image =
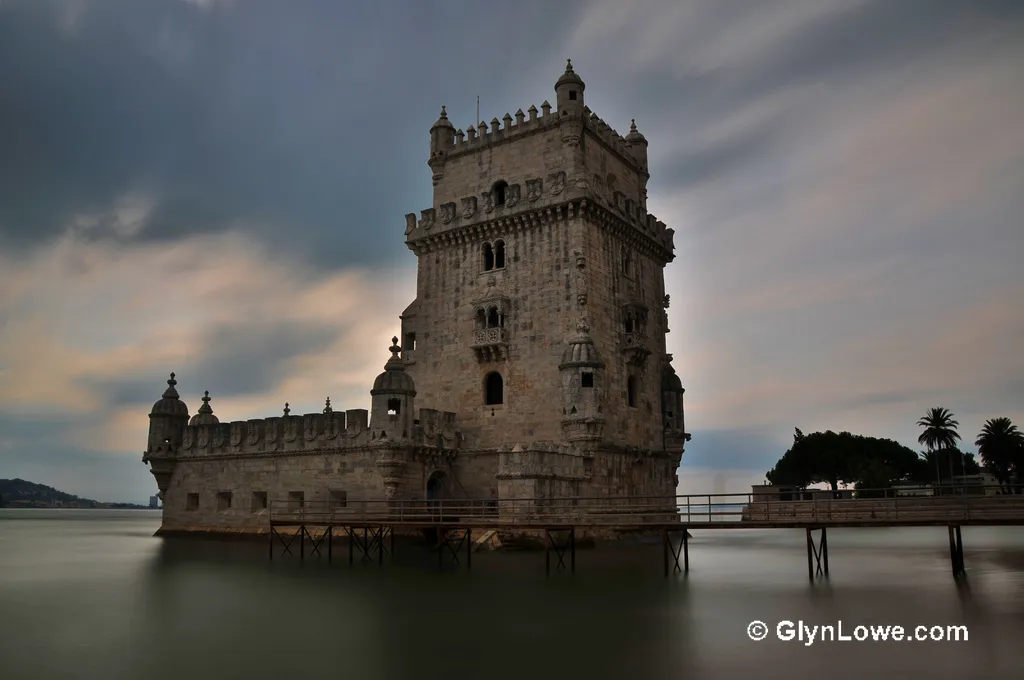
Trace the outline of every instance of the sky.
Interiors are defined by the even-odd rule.
[[[415,256],[404,247],[404,214],[431,206],[428,130],[443,103],[458,128],[473,123],[477,96],[484,121],[551,100],[568,56],[587,84],[588,106],[620,131],[634,118],[650,144],[649,210],[675,230],[676,258],[664,273],[671,300],[668,346],[684,386],[689,442],[680,474],[681,492],[747,491],[789,447],[794,427],[889,437],[918,450],[916,421],[932,406],[952,409],[969,449],[986,419],[1004,415],[1024,425],[1024,2],[984,0],[695,0],[560,2],[173,0],[0,0],[0,478],[20,477],[100,500],[143,501],[157,489],[142,459],[149,413],[171,370],[193,414],[205,389],[221,422],[279,414],[286,400],[295,412],[319,412],[327,395],[336,408],[368,408],[371,381],[384,365],[400,313],[415,295]]]

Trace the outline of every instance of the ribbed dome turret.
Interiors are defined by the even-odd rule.
[[[647,145],[647,141],[643,134],[639,132],[634,119],[631,122],[630,132],[625,137],[626,142],[632,145],[633,144],[641,143]]]
[[[439,119],[430,127],[431,132],[437,128],[450,128],[454,134],[455,129],[453,125],[447,117],[446,108],[443,104],[441,108]]]
[[[401,349],[398,345],[398,337],[393,337],[390,349],[392,355],[385,365],[385,370],[375,380],[370,392],[371,396],[378,394],[407,394],[415,397],[415,385],[413,380],[405,371],[405,364],[400,355]]]
[[[172,372],[168,381],[167,380],[168,387],[164,392],[161,399],[154,403],[151,411],[151,415],[164,415],[188,417],[188,409],[186,404],[180,400],[179,396],[175,388],[176,382],[174,373]]]
[[[562,85],[575,85],[579,87],[579,91],[582,92],[585,87],[585,83],[578,74],[576,74],[571,63],[571,59],[567,59],[567,63],[565,71],[556,82],[555,87],[556,93]]]
[[[590,327],[586,319],[581,319],[577,324],[577,333],[574,339],[570,341],[563,353],[561,362],[559,366],[560,369],[571,367],[603,367],[603,362],[599,359],[597,350],[589,335]]]
[[[661,388],[663,392],[675,392],[682,393],[685,391],[678,376],[670,363],[665,363],[662,372],[662,379]]]
[[[219,419],[213,413],[212,408],[209,403],[211,399],[209,396],[209,391],[205,391],[202,399],[203,403],[194,416],[193,416],[188,424],[193,426],[200,425],[214,425],[219,424]]]

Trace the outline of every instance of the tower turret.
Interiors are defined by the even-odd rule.
[[[559,116],[570,114],[581,114],[584,107],[584,95],[585,83],[573,69],[571,59],[567,59],[566,70],[556,82],[555,86],[557,111]]]
[[[168,385],[160,400],[154,403],[149,415],[150,423],[147,449],[142,458],[143,462],[149,464],[159,487],[159,497],[163,499],[177,460],[177,453],[182,443],[185,428],[188,424],[189,416],[187,405],[180,399],[175,387],[175,374],[171,372]]]
[[[663,360],[661,378],[661,397],[665,450],[670,453],[682,454],[685,444],[689,437],[685,430],[685,426],[683,406],[683,395],[685,391],[679,378],[671,364],[672,355],[666,354]]]
[[[401,349],[398,345],[398,338],[394,336],[390,350],[392,355],[385,365],[385,370],[376,379],[370,393],[372,398],[371,405],[370,428],[376,438],[396,439],[405,439],[412,436],[414,420],[413,403],[416,392],[413,380],[405,371],[405,361],[400,357]]]
[[[448,152],[454,147],[456,130],[448,119],[445,106],[442,105],[439,119],[430,127],[430,155],[428,164],[432,171],[432,176],[435,186],[443,177]]]
[[[630,132],[624,138],[631,153],[643,169],[646,171],[648,167],[648,143],[643,134],[639,132],[634,119],[631,122]]]
[[[592,441],[596,442],[601,439],[604,420],[602,405],[604,394],[604,365],[589,334],[590,326],[584,317],[577,324],[577,332],[564,351],[559,365],[564,403],[562,419],[562,429],[568,442]]]
[[[209,403],[211,399],[209,396],[209,391],[205,391],[202,400],[203,404],[189,422],[189,426],[206,425],[214,425],[219,424],[219,419],[213,413],[212,408]]]

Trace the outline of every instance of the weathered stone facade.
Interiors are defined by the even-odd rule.
[[[647,212],[647,142],[634,125],[624,138],[584,106],[584,83],[569,64],[555,86],[557,109],[548,104],[457,131],[444,111],[430,130],[430,166],[434,187],[433,206],[406,217],[406,244],[418,257],[417,297],[402,315],[402,339],[371,391],[372,409],[284,417],[219,424],[206,401],[191,423],[171,379],[163,399],[154,406],[146,456],[164,499],[164,527],[247,527],[261,523],[263,498],[335,501],[417,498],[435,495],[489,499],[674,495],[685,440],[681,384],[665,351],[668,299],[664,287],[664,266],[673,259],[673,231]]]

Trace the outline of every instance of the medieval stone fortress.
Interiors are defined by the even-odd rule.
[[[266,527],[268,502],[327,502],[340,508],[362,500],[462,499],[497,500],[675,496],[684,444],[683,389],[665,347],[669,298],[665,293],[664,268],[673,258],[673,231],[647,212],[648,144],[634,123],[624,138],[585,106],[585,84],[569,62],[555,84],[556,108],[548,103],[460,130],[449,121],[444,107],[430,130],[429,164],[434,188],[433,206],[405,216],[405,244],[418,258],[417,295],[401,316],[401,338],[394,338],[384,369],[372,385],[370,409],[334,410],[329,400],[321,413],[273,417],[220,424],[206,396],[194,417],[179,396],[174,375],[150,414],[149,444],[143,458],[151,467],[164,503],[162,530],[258,530]]]

